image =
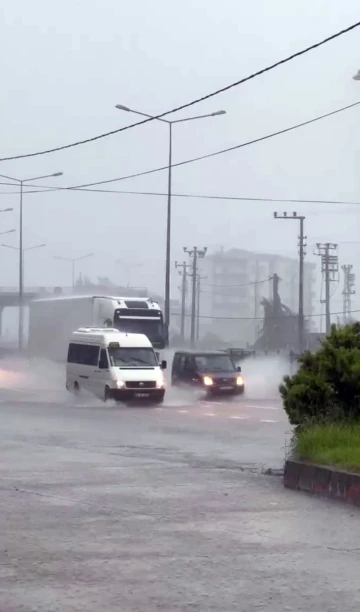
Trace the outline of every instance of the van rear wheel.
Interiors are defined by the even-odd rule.
[[[74,393],[74,394],[78,396],[80,393],[80,387],[77,381],[76,380],[73,387]]]

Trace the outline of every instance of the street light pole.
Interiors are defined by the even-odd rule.
[[[119,259],[115,261],[117,262],[116,263],[124,266],[124,267],[127,272],[127,288],[131,288],[131,280],[132,282],[131,270],[133,269],[142,267],[144,265],[141,263],[134,263],[132,264],[127,262],[120,259]]]
[[[57,173],[33,177],[26,179],[20,179],[3,175],[0,175],[1,178],[5,178],[13,181],[20,186],[20,196],[19,219],[19,290],[18,294],[19,298],[19,316],[18,339],[18,347],[21,352],[23,349],[23,340],[24,318],[24,297],[23,274],[23,188],[24,184],[38,180],[49,178],[62,176],[63,172],[55,172]]]
[[[23,241],[23,182],[21,179],[20,184],[20,197],[19,220],[19,317],[18,326],[19,324],[18,333],[18,344],[20,352],[23,350],[24,326],[24,297],[23,268],[24,264]]]
[[[171,215],[172,181],[172,123],[169,121],[169,148],[168,171],[168,186],[167,209],[166,238],[165,276],[165,294],[164,298],[165,306],[164,310],[166,327],[167,327],[167,339],[170,325],[170,294],[171,284],[170,275],[171,253]]]
[[[24,279],[25,275],[25,252],[36,249],[41,248],[46,246],[46,244],[38,244],[30,247],[25,248],[22,248],[21,254],[22,263],[21,261],[22,273],[22,280]],[[15,250],[20,252],[20,248],[10,245],[5,244],[1,244],[1,246],[7,248]],[[11,230],[8,232],[1,232],[4,233],[10,233],[16,230]]]
[[[95,254],[93,253],[88,253],[88,254],[78,257],[74,258],[58,256],[54,256],[54,259],[70,262],[71,264],[72,287],[72,288],[74,292],[75,285],[75,281],[76,263],[81,260],[91,257]]]
[[[169,144],[168,167],[168,187],[167,210],[166,237],[165,273],[165,307],[164,305],[165,323],[168,331],[169,330],[170,320],[170,288],[171,279],[170,275],[171,261],[171,211],[172,189],[172,125],[176,123],[180,123],[227,114],[225,110],[221,110],[211,113],[174,120],[169,120],[162,117],[157,118],[156,116],[150,115],[130,108],[123,105],[118,104],[114,107],[120,110],[133,113],[145,117],[161,121],[169,125]]]

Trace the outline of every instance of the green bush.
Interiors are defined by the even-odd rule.
[[[314,354],[307,352],[299,357],[299,369],[293,376],[286,376],[280,387],[280,393],[291,424],[302,425],[311,422],[334,421],[341,421],[351,419],[360,420],[360,323],[356,322],[341,328],[332,327],[330,335],[324,340],[320,349]]]

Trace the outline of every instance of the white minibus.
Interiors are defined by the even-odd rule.
[[[165,383],[163,371],[166,367],[166,361],[159,363],[150,340],[144,334],[126,333],[110,328],[80,328],[71,335],[68,351],[66,370],[66,389],[77,394],[83,389],[104,400],[113,399],[118,401],[141,400],[159,403],[163,401],[165,393]]]

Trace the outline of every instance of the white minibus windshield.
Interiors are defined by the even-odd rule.
[[[108,351],[111,365],[121,367],[154,367],[159,365],[153,348],[149,347],[144,348],[134,347],[125,347],[113,348],[109,347]]]

